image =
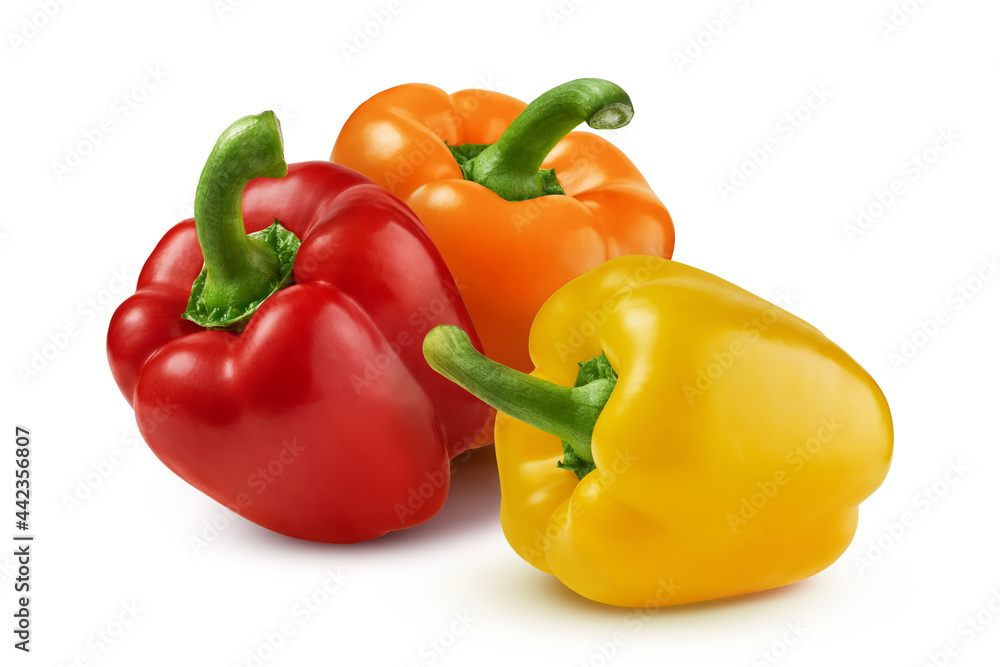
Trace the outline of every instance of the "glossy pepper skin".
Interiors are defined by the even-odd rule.
[[[631,161],[610,142],[592,133],[569,131],[584,120],[595,128],[612,129],[628,123],[632,116],[631,100],[617,85],[598,79],[577,79],[547,92],[529,106],[504,94],[483,90],[463,90],[451,95],[425,83],[401,85],[379,93],[361,105],[343,125],[330,159],[363,173],[404,200],[425,224],[455,278],[488,356],[521,371],[531,370],[527,341],[530,325],[541,304],[560,286],[612,257],[637,253],[670,257],[675,240],[670,214]],[[488,165],[479,160],[466,176],[448,147],[493,144]],[[539,169],[553,169],[564,194],[548,194],[538,185]]]
[[[892,423],[886,400],[873,379],[846,353],[808,323],[715,276],[676,262],[649,257],[624,257],[610,261],[563,287],[541,309],[531,331],[531,352],[537,368],[527,377],[486,361],[464,342],[464,334],[445,326],[431,331],[423,344],[431,364],[498,407],[495,435],[502,490],[502,525],[509,543],[522,558],[589,599],[620,606],[672,605],[760,591],[796,582],[827,568],[844,552],[855,534],[859,504],[879,486],[887,473],[892,451]],[[579,364],[603,353],[617,375],[575,388]],[[597,468],[582,477],[556,465],[576,450]],[[550,433],[503,414],[517,413]]]
[[[249,520],[288,536],[324,542],[356,542],[419,523],[436,514],[448,492],[449,458],[468,447],[486,424],[490,409],[430,370],[419,352],[423,333],[436,323],[449,322],[476,336],[449,272],[417,218],[397,198],[354,171],[321,160],[284,166],[276,118],[268,112],[238,121],[219,142],[237,143],[256,133],[269,141],[270,167],[246,167],[259,158],[251,149],[205,168],[196,198],[196,219],[210,227],[217,222],[239,247],[210,266],[231,270],[250,232],[262,231],[277,219],[302,242],[294,258],[293,283],[268,296],[238,331],[204,327],[183,318],[195,280],[210,256],[201,249],[195,219],[184,220],[168,231],[143,266],[135,293],[114,313],[106,342],[113,376],[135,412],[142,436],[159,459],[187,482]]]

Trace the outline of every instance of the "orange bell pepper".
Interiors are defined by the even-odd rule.
[[[553,88],[528,105],[504,94],[482,90],[464,90],[451,95],[428,84],[406,84],[381,92],[362,104],[345,123],[329,159],[361,172],[404,200],[423,221],[456,281],[488,357],[524,372],[534,368],[528,354],[528,335],[532,320],[545,300],[564,284],[615,256],[638,254],[670,258],[675,241],[671,217],[632,162],[610,142],[592,133],[570,131],[584,121],[596,129],[612,129],[626,125],[634,114],[628,95],[618,86],[602,79],[581,79]]]

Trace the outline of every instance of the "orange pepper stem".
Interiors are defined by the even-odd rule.
[[[512,369],[487,358],[475,349],[466,333],[457,326],[443,325],[434,328],[426,336],[423,343],[424,356],[432,368],[499,411],[546,432],[558,437],[570,445],[578,458],[589,464],[593,463],[591,448],[592,434],[597,421],[616,383],[609,379],[599,379],[578,387],[564,387]]]
[[[585,120],[590,127],[597,129],[614,129],[628,125],[634,113],[630,99],[626,92],[614,83],[603,79],[583,78],[560,85],[544,93],[528,105],[510,125],[497,142],[485,149],[472,160],[469,179],[481,184],[508,201],[520,201],[546,195],[539,171],[543,161],[560,140]]]

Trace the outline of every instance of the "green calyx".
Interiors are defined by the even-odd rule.
[[[223,132],[207,160],[198,183],[195,200],[195,220],[197,233],[204,260],[204,268],[193,284],[188,306],[183,317],[207,328],[240,331],[264,300],[293,281],[292,271],[300,240],[277,222],[261,232],[246,234],[242,214],[242,193],[250,180],[261,177],[280,178],[287,174],[280,127],[273,112],[267,111],[258,115],[241,118]]]
[[[574,387],[584,387],[596,382],[609,382],[612,390],[616,384],[618,377],[604,353],[578,364],[579,370]],[[562,443],[564,455],[564,460],[557,463],[557,467],[572,470],[580,480],[596,468],[591,454],[590,458],[583,458],[572,444],[563,439]]]
[[[194,281],[188,305],[183,317],[207,328],[217,328],[241,330],[256,310],[266,298],[294,282],[292,275],[295,257],[301,242],[292,232],[286,229],[276,220],[266,229],[246,235],[249,239],[261,242],[273,252],[278,261],[276,277],[261,290],[261,296],[249,302],[242,301],[216,306],[212,310],[203,297],[208,272],[205,268]]]
[[[474,172],[475,158],[494,144],[473,144],[467,143],[456,146],[447,146],[461,169],[465,180],[475,181]],[[565,195],[565,192],[557,180],[554,169],[539,169],[537,171],[540,184],[543,195]]]
[[[453,325],[441,325],[431,330],[423,341],[423,354],[432,368],[499,411],[560,438],[563,442],[564,458],[557,466],[573,471],[581,479],[595,468],[591,448],[594,427],[617,382],[617,376],[604,354],[581,364],[575,387],[564,387],[512,369],[487,358],[476,350],[465,332]]]
[[[565,194],[553,170],[542,170],[541,164],[559,141],[582,122],[596,129],[615,129],[629,124],[634,112],[629,96],[617,84],[601,79],[585,78],[568,82],[544,93],[528,105],[494,144],[465,144],[449,147],[460,167],[464,178],[481,184],[508,201],[521,201],[551,194]]]

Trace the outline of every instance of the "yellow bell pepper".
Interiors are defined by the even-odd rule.
[[[528,376],[484,358],[459,328],[438,326],[424,340],[424,354],[431,366],[498,409],[496,445],[502,492],[501,520],[506,539],[522,558],[589,599],[620,606],[659,606],[706,600],[778,587],[809,577],[833,563],[849,546],[857,526],[859,504],[879,486],[887,474],[892,452],[892,426],[888,404],[876,383],[853,359],[811,325],[758,297],[708,273],[660,257],[628,256],[608,261],[558,290],[542,307],[531,328],[529,346],[535,370]]]

